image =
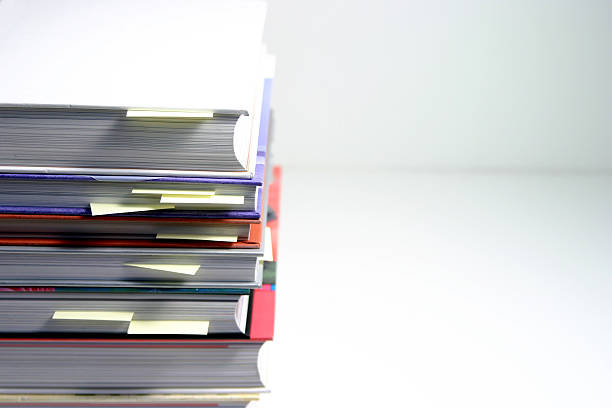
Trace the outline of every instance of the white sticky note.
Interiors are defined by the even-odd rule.
[[[274,260],[273,258],[272,239],[271,228],[266,226],[265,230],[264,251],[264,253],[263,260],[272,262]]]
[[[190,195],[168,194],[163,194],[160,199],[160,203],[187,204],[215,204],[238,205],[244,204],[244,196],[224,195],[215,195],[211,196],[199,195]]]
[[[198,271],[200,269],[200,265],[194,264],[154,264],[132,263],[127,263],[126,266],[130,266],[140,268],[149,269],[168,272],[176,273],[188,275],[195,275]]]
[[[133,317],[134,312],[106,311],[63,311],[59,310],[54,313],[52,319],[79,320],[114,321],[131,321]]]
[[[127,333],[130,334],[172,334],[195,335],[208,335],[209,321],[181,321],[159,320],[131,320]]]
[[[208,111],[188,110],[163,110],[141,109],[128,109],[126,112],[126,117],[133,118],[193,118],[198,119],[213,118],[214,115],[213,112]]]
[[[130,192],[133,194],[164,195],[163,194],[188,195],[197,195],[208,196],[215,195],[215,191],[201,190],[179,190],[157,189],[141,189],[135,188]]]
[[[90,203],[91,212],[93,216],[102,215],[133,212],[148,211],[163,209],[173,209],[176,207],[171,204],[121,204],[99,203]]]
[[[206,241],[229,242],[238,242],[238,236],[232,235],[233,236],[219,235],[193,234],[184,234],[162,233],[158,233],[156,236],[157,239],[166,239],[189,240],[202,240]]]

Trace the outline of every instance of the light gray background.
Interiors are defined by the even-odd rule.
[[[270,0],[265,42],[278,57],[273,103],[276,111],[275,159],[285,166],[278,283],[277,328],[270,368],[272,392],[258,406],[291,407],[347,406],[356,407],[611,407],[612,352],[612,272],[611,94],[612,3],[607,1],[284,1]]]
[[[310,168],[322,165],[351,169],[358,175],[370,167],[443,169],[504,168],[610,168],[612,156],[610,105],[612,101],[612,5],[609,1],[587,0],[521,0],[345,1],[331,0],[283,1],[271,0],[269,6],[265,39],[271,51],[278,55],[278,68],[274,91],[278,138],[275,149],[285,164]]]

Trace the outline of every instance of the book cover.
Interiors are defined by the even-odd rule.
[[[282,173],[282,168],[278,166],[273,167],[273,179],[270,185],[268,205],[268,216],[265,228],[269,228],[272,248],[272,261],[264,261],[264,283],[261,288],[253,291],[251,307],[251,318],[249,335],[251,339],[264,340],[272,340],[274,336],[276,289],[276,267],[278,256],[278,233],[280,213]],[[263,245],[269,245],[266,241]]]

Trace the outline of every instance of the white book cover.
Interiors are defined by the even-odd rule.
[[[265,3],[256,2],[184,0],[0,0],[0,76],[1,80],[0,105],[46,105],[129,108],[188,109],[220,111],[245,111],[252,115],[256,104],[262,52],[262,39],[266,8]]]

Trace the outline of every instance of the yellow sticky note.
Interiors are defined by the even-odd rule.
[[[163,209],[172,209],[176,207],[171,204],[121,204],[99,203],[90,203],[91,212],[93,216],[111,214],[135,212],[156,210]]]
[[[190,195],[168,194],[163,194],[160,199],[160,203],[187,204],[216,204],[239,205],[244,204],[244,196],[224,195],[215,195],[211,196],[201,195]]]
[[[158,320],[131,320],[127,333],[130,334],[172,334],[195,335],[208,335],[209,321],[180,321]]]
[[[166,109],[168,110],[160,109],[128,109],[126,113],[126,117],[137,118],[213,118],[213,112],[196,110],[176,110]]]
[[[134,188],[131,193],[134,194],[162,195],[164,194],[187,195],[197,195],[208,196],[215,195],[215,191],[197,190],[178,190],[156,189],[142,189]]]
[[[127,263],[126,266],[163,271],[189,275],[195,275],[198,271],[200,269],[200,265],[194,264],[154,264],[132,263]]]
[[[230,242],[238,242],[238,236],[213,235],[199,234],[182,234],[162,233],[158,233],[156,236],[157,239],[167,239],[190,240],[203,240],[207,241]]]
[[[54,313],[52,319],[81,320],[125,321],[131,321],[133,317],[133,312],[105,311],[63,311],[59,310]]]
[[[265,230],[264,251],[264,253],[263,260],[272,262],[274,260],[273,258],[272,239],[271,228],[266,226]]]

